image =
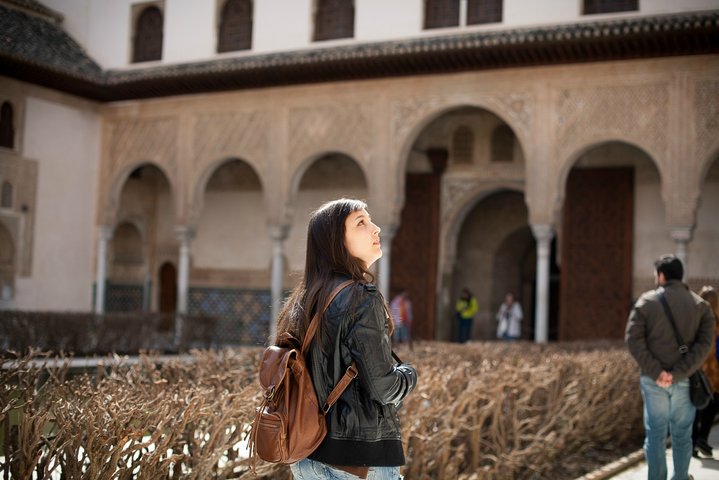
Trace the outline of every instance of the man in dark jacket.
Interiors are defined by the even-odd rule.
[[[636,302],[629,316],[625,337],[629,350],[641,369],[640,388],[644,400],[645,452],[649,479],[667,479],[665,441],[668,429],[671,434],[675,480],[687,480],[692,450],[691,433],[696,409],[690,401],[688,378],[702,363],[710,350],[713,337],[714,321],[708,304],[682,284],[683,268],[681,261],[673,255],[664,255],[655,262],[655,278],[658,288],[644,293]],[[680,351],[674,331],[660,300],[660,295],[664,295],[674,318],[677,328],[689,349],[684,355]]]

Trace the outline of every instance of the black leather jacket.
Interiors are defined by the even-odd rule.
[[[389,331],[389,321],[383,298],[374,284],[353,284],[343,289],[331,303],[323,319],[322,348],[316,336],[309,350],[307,358],[319,404],[323,405],[328,395],[354,360],[359,373],[327,415],[328,433],[323,443],[309,458],[334,465],[394,466],[404,464],[397,407],[416,385],[417,373],[410,364],[399,364],[392,358]],[[336,285],[345,279],[337,278]]]

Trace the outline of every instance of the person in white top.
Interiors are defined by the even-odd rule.
[[[505,294],[505,300],[502,304],[496,316],[498,322],[497,333],[497,338],[503,339],[507,341],[518,340],[521,336],[521,330],[523,315],[522,309],[520,304],[516,302],[512,293]]]

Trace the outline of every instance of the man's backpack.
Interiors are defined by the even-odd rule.
[[[266,462],[289,464],[304,459],[316,449],[327,434],[325,415],[351,382],[358,375],[354,361],[328,397],[324,406],[320,408],[309,371],[305,361],[305,355],[317,330],[318,324],[332,300],[344,288],[354,282],[349,280],[340,284],[331,292],[322,309],[318,310],[311,321],[302,344],[290,334],[286,332],[278,337],[277,345],[268,347],[264,352],[259,371],[259,380],[264,392],[264,398],[258,409],[249,434],[249,451],[254,464],[257,455]]]

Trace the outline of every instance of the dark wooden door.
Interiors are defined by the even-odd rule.
[[[391,256],[391,290],[395,291],[401,288],[407,288],[412,304],[414,317],[412,335],[414,339],[434,339],[436,319],[436,287],[439,227],[439,199],[441,174],[435,173],[429,174],[406,174],[406,199],[401,218],[401,224],[392,243]]]
[[[174,266],[170,263],[165,263],[161,266],[159,275],[160,291],[159,306],[160,312],[167,313],[172,313],[176,311],[177,305],[177,272]]]
[[[609,338],[616,339],[623,338],[625,323],[631,305],[632,283],[634,173],[632,168],[594,168],[572,170],[567,181],[561,242],[562,246],[559,340],[567,340]]]

